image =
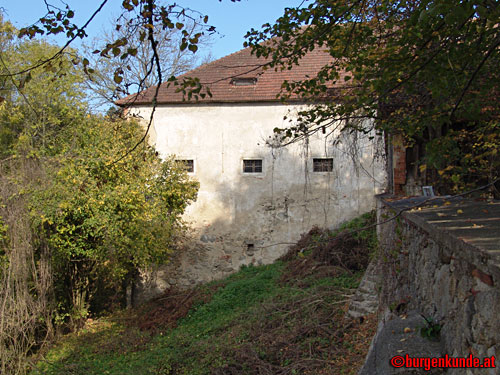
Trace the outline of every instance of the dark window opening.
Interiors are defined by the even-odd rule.
[[[430,197],[434,197],[435,195],[432,186],[422,186],[423,196]]]
[[[255,247],[254,248],[254,244],[247,244],[247,250],[249,251],[253,251]]]
[[[237,77],[239,78],[234,78],[231,80],[231,84],[235,86],[249,86],[256,85],[257,79],[258,78],[247,78]]]
[[[186,172],[190,173],[194,173],[194,160],[177,160],[178,163],[181,163]]]
[[[262,160],[243,160],[243,172],[246,173],[262,173]]]
[[[313,161],[313,172],[332,172],[333,170],[333,158],[314,158]]]

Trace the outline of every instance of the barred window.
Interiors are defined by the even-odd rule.
[[[332,172],[333,170],[333,158],[313,158],[313,172]]]
[[[190,173],[194,173],[194,160],[175,160],[179,163],[182,164],[182,165],[186,171],[186,172]]]
[[[260,159],[250,159],[248,160],[243,160],[243,172],[246,173],[262,173],[262,160]]]

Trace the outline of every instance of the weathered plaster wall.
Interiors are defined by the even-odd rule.
[[[289,243],[297,240],[301,234],[314,226],[333,227],[375,207],[374,194],[380,193],[385,184],[383,146],[380,139],[370,140],[368,135],[342,138],[343,142],[334,146],[332,141],[338,138],[338,134],[324,134],[320,132],[303,142],[277,149],[265,144],[273,140],[273,128],[289,126],[288,121],[283,119],[284,115],[292,116],[302,106],[277,104],[187,104],[161,106],[156,109],[149,140],[164,158],[174,153],[177,159],[194,159],[194,172],[191,176],[201,182],[197,201],[187,209],[185,219],[191,223],[193,240],[185,251],[174,258],[172,266],[160,270],[156,279],[144,289],[155,293],[171,285],[183,287],[220,277],[237,270],[242,265],[271,262],[283,254]],[[312,157],[334,157],[334,172],[312,172]],[[263,158],[263,173],[243,174],[242,159]],[[137,108],[142,117],[149,118],[150,108]]]
[[[386,221],[395,215],[403,206],[391,207],[380,197],[377,210],[379,224],[385,222],[377,228],[381,251],[378,269],[382,278],[381,293],[381,309],[395,309],[398,305],[405,304],[408,310],[417,310],[442,325],[441,338],[443,354],[455,357],[466,357],[470,354],[480,358],[500,356],[500,273],[498,218],[491,211],[500,212],[500,204],[486,206],[475,202],[469,204],[465,202],[412,212],[405,212],[395,220]],[[497,374],[498,369],[448,369],[448,374]],[[473,234],[476,229],[478,234]]]

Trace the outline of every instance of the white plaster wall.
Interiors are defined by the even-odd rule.
[[[287,127],[290,123],[282,117],[295,113],[302,106],[277,104],[197,104],[165,105],[156,108],[149,140],[163,157],[173,154],[179,159],[193,159],[195,172],[191,175],[201,183],[197,201],[188,208],[185,218],[193,227],[193,240],[188,251],[178,256],[171,267],[160,272],[153,289],[159,290],[174,284],[185,286],[223,276],[238,269],[243,264],[272,262],[286,251],[289,243],[294,242],[314,225],[331,228],[375,207],[374,195],[381,192],[386,183],[385,166],[381,153],[383,146],[380,139],[369,140],[367,135],[359,135],[356,144],[357,154],[350,153],[352,137],[334,147],[333,142],[338,135],[326,135],[319,133],[310,137],[307,145],[301,142],[279,149],[273,149],[265,143],[273,137],[273,129]],[[312,172],[312,157],[334,157],[334,172]],[[243,174],[242,159],[263,158],[263,174]],[[148,120],[151,109],[143,106],[132,111]],[[248,249],[248,244],[254,244],[254,249]]]

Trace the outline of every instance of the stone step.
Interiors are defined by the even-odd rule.
[[[359,303],[355,302],[357,303],[352,303],[350,304],[348,313],[350,316],[354,316],[350,313],[355,312],[357,316],[356,315],[357,318],[359,314],[363,315],[366,315],[371,314],[376,312],[378,308],[378,303],[371,302]]]
[[[365,316],[372,314],[375,311],[361,307],[353,307],[349,312],[350,316],[354,317]]]
[[[377,294],[373,289],[369,289],[363,285],[359,287],[358,292],[361,294],[369,296],[378,296],[378,292]]]
[[[359,313],[362,313],[366,315],[370,314],[375,312],[378,306],[376,305],[369,305],[365,304],[363,305],[351,305],[350,307],[350,311],[355,311]]]
[[[370,290],[376,290],[376,281],[367,279],[363,279],[358,287],[363,288]]]
[[[349,316],[356,318],[376,312],[379,304],[377,286],[379,281],[376,270],[376,264],[372,261],[367,268],[365,273],[355,294],[352,298],[347,314]]]
[[[366,296],[359,295],[355,295],[351,300],[351,303],[354,304],[361,304],[366,302],[366,303],[378,305],[378,298],[372,298],[374,297],[366,298]]]

